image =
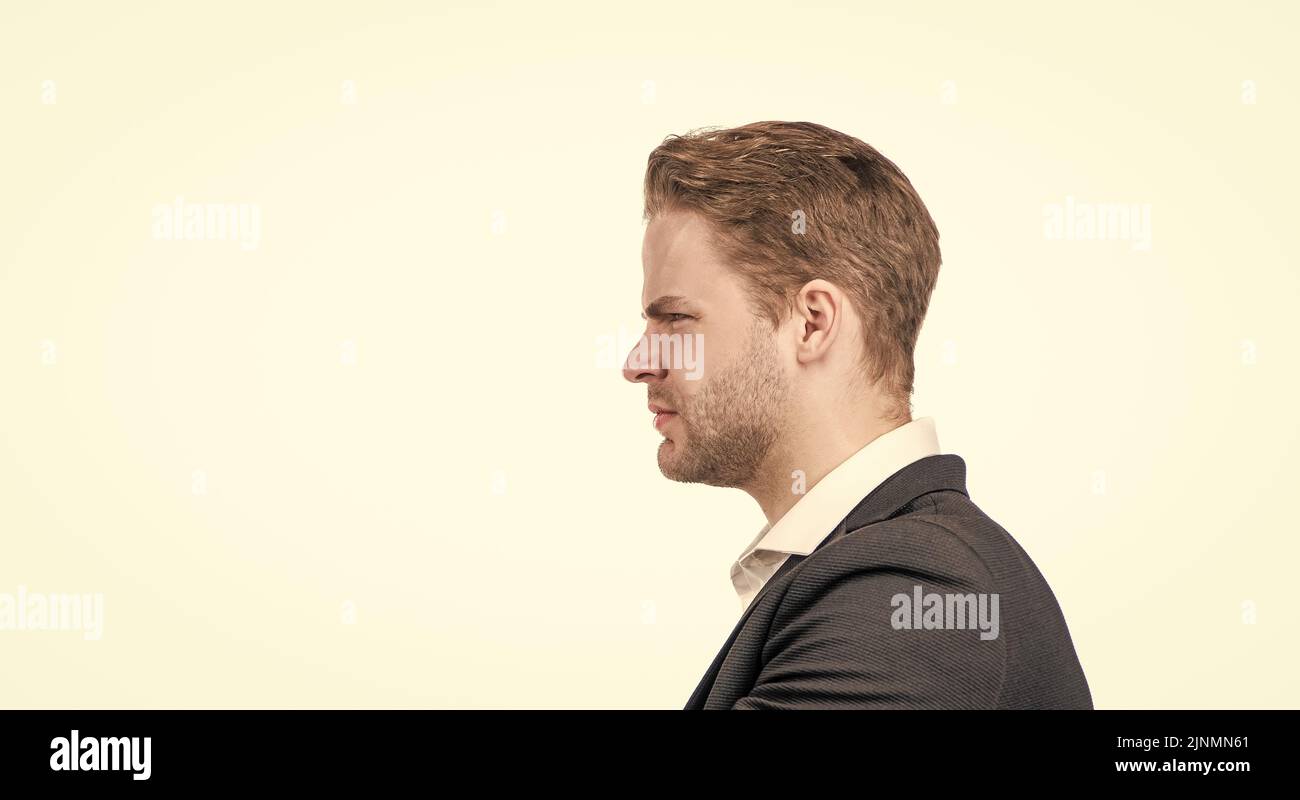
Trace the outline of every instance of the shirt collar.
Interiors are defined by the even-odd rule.
[[[923,417],[904,424],[874,439],[833,469],[810,489],[774,524],[765,525],[738,559],[742,561],[758,550],[801,555],[810,554],[863,498],[892,475],[915,461],[940,452],[933,418]]]

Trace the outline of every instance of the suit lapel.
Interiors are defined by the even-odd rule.
[[[849,532],[887,518],[922,495],[949,488],[965,493],[965,462],[957,455],[935,455],[918,460],[898,471],[870,493],[814,549],[813,553]],[[748,618],[765,594],[808,556],[791,554],[751,601],[687,702],[684,710],[702,709],[710,693],[725,659]]]
[[[792,554],[784,562],[762,588],[745,609],[741,617],[689,699],[685,711],[702,707],[714,682],[724,660],[740,631],[760,600],[771,587],[801,561],[806,556]]]

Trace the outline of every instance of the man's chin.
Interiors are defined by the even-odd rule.
[[[659,446],[657,457],[658,465],[662,474],[667,478],[674,481],[691,482],[687,476],[683,475],[679,461],[681,454],[681,446],[678,442],[666,438]]]
[[[673,440],[666,438],[660,443],[657,452],[657,459],[661,470],[665,470],[677,453],[677,445]]]
[[[701,472],[698,465],[691,464],[683,443],[666,438],[659,446],[658,455],[658,465],[664,477],[675,482],[690,483],[697,483],[711,485],[723,485],[717,483],[713,475]]]

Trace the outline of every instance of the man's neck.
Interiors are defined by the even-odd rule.
[[[854,426],[838,426],[803,431],[799,441],[772,448],[755,482],[744,488],[759,504],[770,526],[774,525],[809,491],[828,474],[847,459],[880,436],[911,421],[910,416],[903,419],[887,420],[871,419]]]

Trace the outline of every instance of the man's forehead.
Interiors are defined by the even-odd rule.
[[[642,302],[643,306],[662,296],[684,297],[688,300],[700,300],[715,290],[721,266],[709,240],[706,226],[697,216],[686,212],[672,212],[653,219],[646,230],[642,253],[644,278]]]
[[[678,262],[660,269],[646,267],[641,301],[643,310],[651,305],[667,307],[689,304],[707,299],[708,285],[700,281],[700,270],[689,265]]]
[[[651,220],[647,227],[643,245],[643,258],[647,266],[664,262],[705,259],[712,256],[707,223],[695,213],[682,211],[673,211],[661,215]]]

